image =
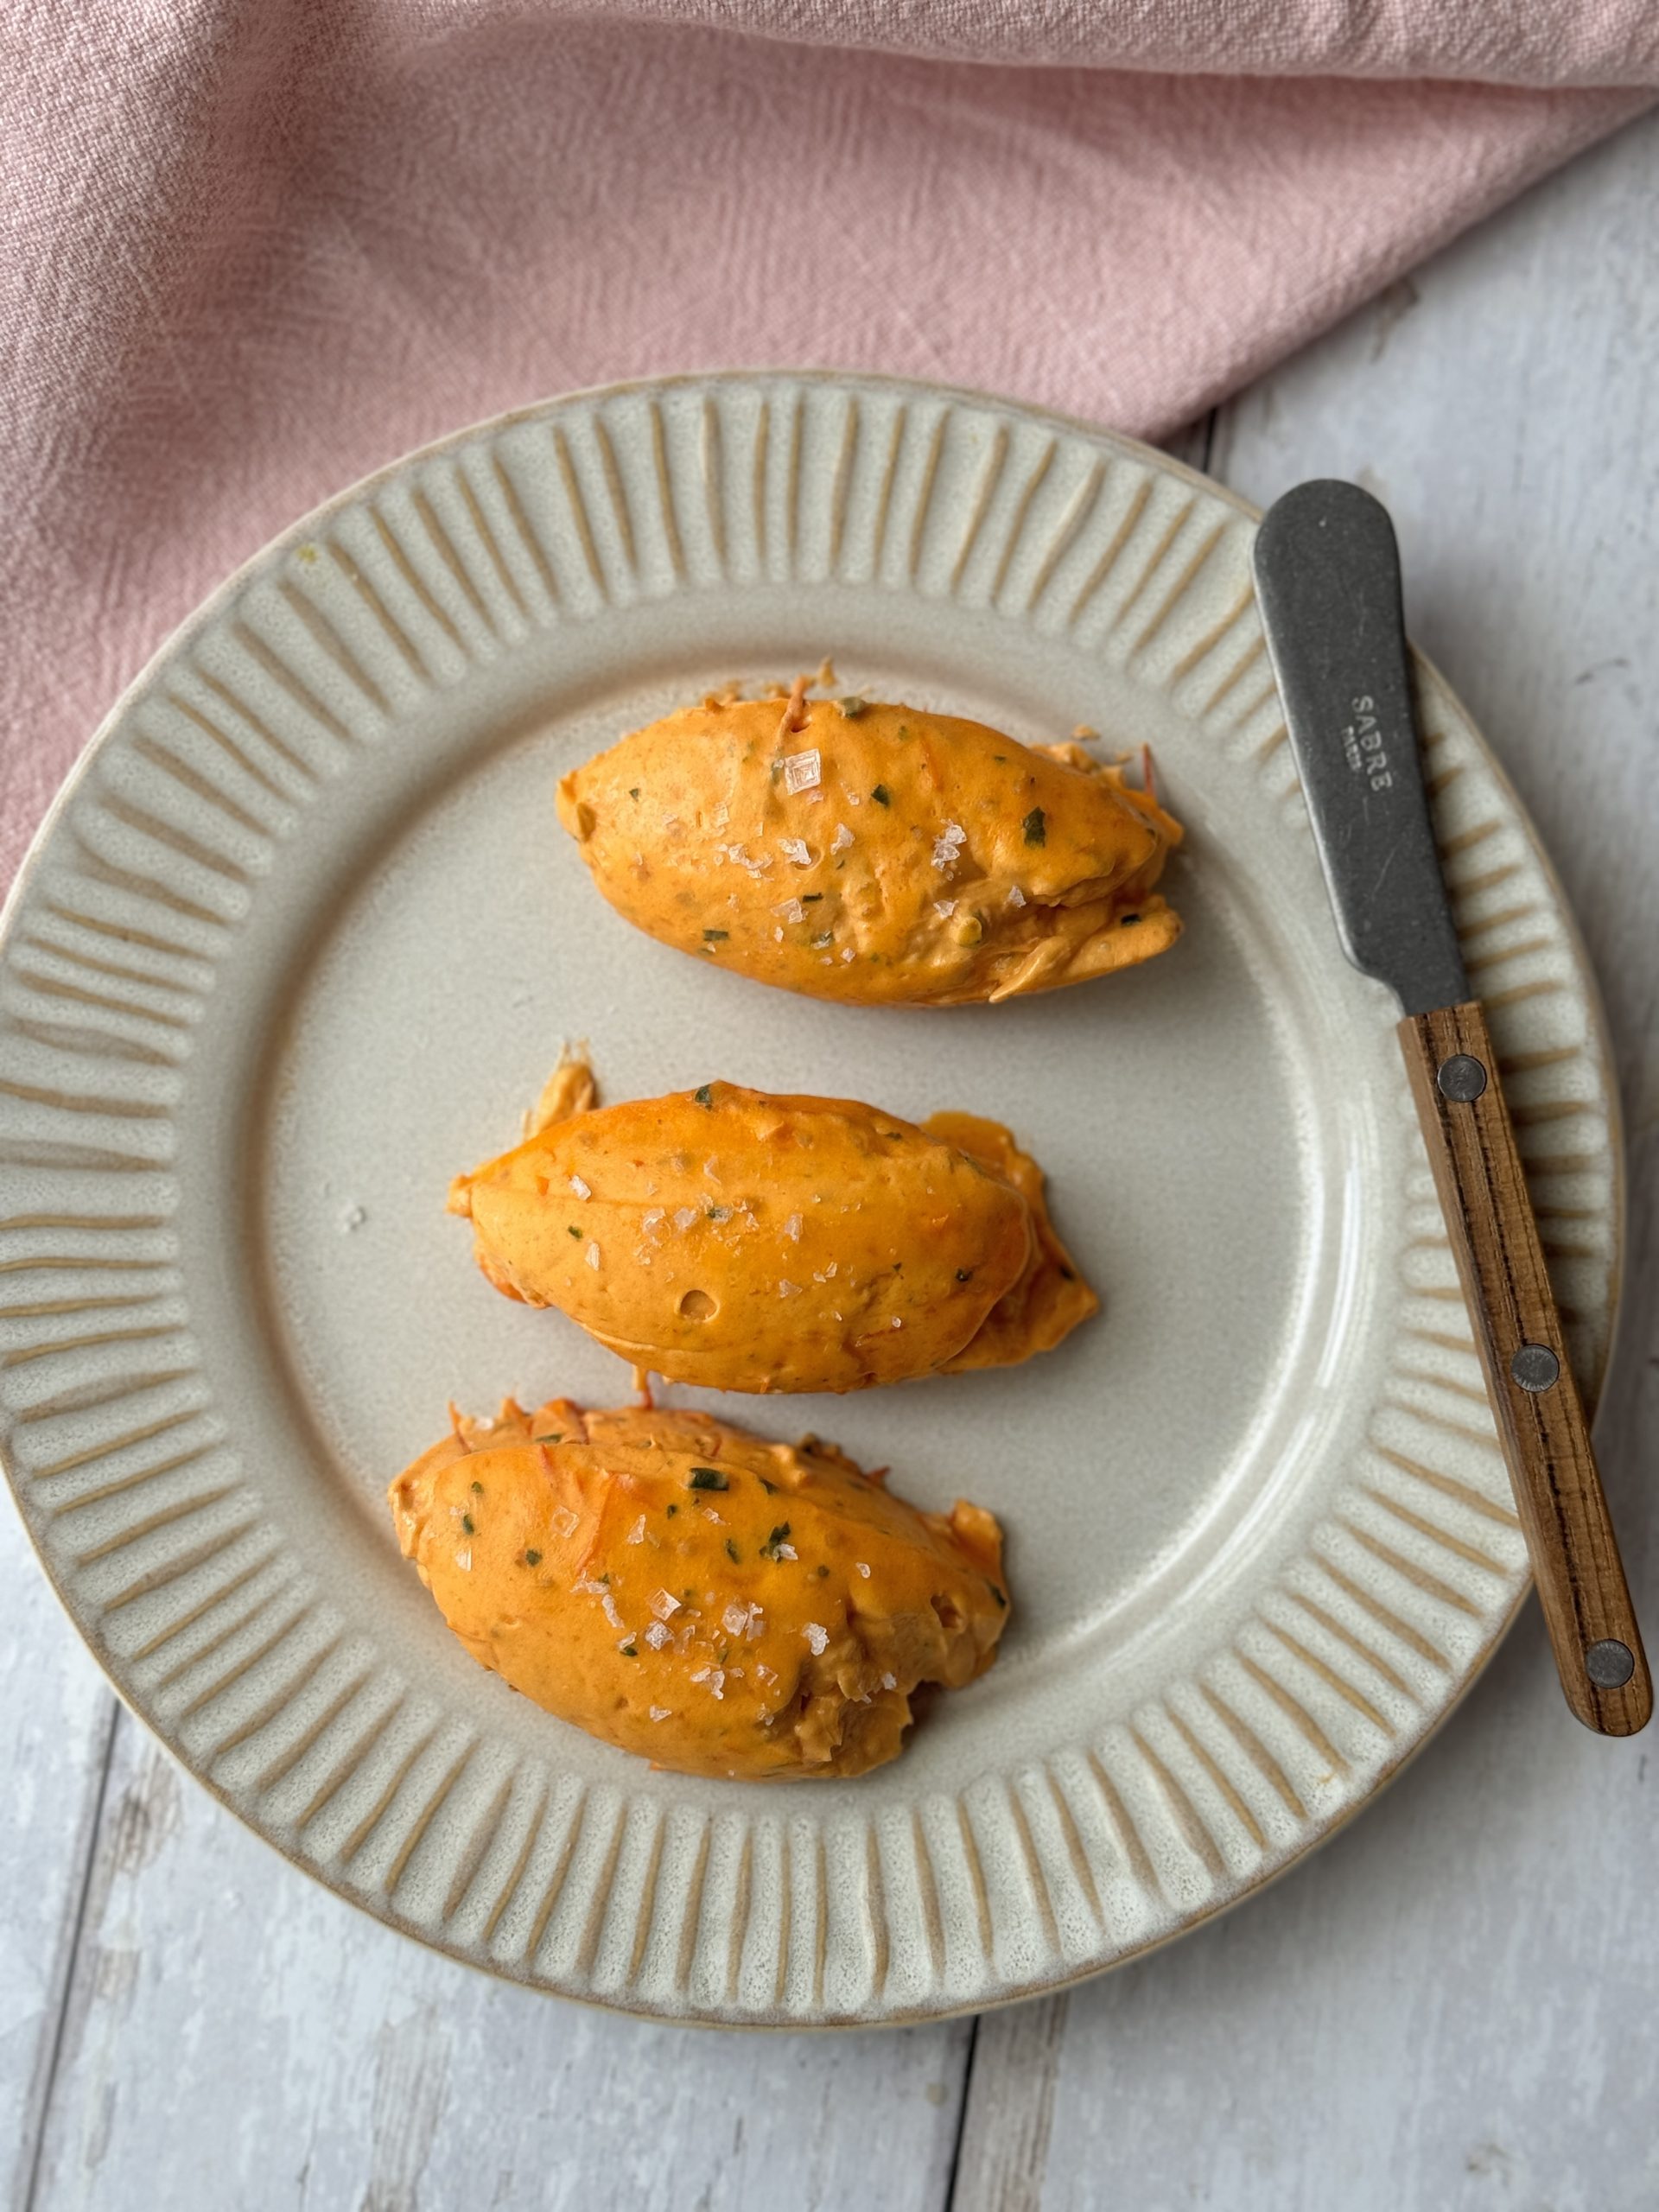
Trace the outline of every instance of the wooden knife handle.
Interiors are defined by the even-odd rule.
[[[1478,1002],[1404,1019],[1399,1034],[1567,1701],[1586,1727],[1612,1736],[1633,1735],[1647,1723],[1653,1705],[1649,1671],[1590,1440],[1588,1424],[1570,1366],[1484,1015]]]

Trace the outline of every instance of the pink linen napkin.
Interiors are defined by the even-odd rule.
[[[1535,179],[1648,104],[1659,83],[1659,12],[1643,0],[14,0],[0,43],[0,161],[8,237],[0,264],[0,883],[9,879],[55,784],[124,682],[220,575],[315,501],[422,440],[565,387],[657,371],[726,365],[870,366],[995,389],[1154,435],[1188,419]]]

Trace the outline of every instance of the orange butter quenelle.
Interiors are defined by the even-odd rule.
[[[976,721],[855,698],[806,701],[799,684],[788,702],[711,698],[635,732],[563,778],[557,809],[602,895],[632,924],[670,945],[760,982],[843,1003],[943,1006],[996,1001],[1081,982],[1146,961],[1176,941],[1180,922],[1156,887],[1182,828],[1149,794],[1075,744],[1030,747]]]
[[[588,1066],[572,1060],[555,1072],[525,1141],[452,1185],[450,1209],[471,1219],[479,1266],[498,1290],[534,1306],[556,1306],[632,1364],[678,1382],[746,1393],[845,1391],[938,1373],[1015,1363],[1053,1346],[1099,1306],[1049,1221],[1041,1171],[999,1124],[963,1115],[939,1114],[920,1127],[857,1101],[768,1094],[716,1081],[689,1092],[600,1108]]]
[[[958,1501],[949,1516],[919,1513],[832,1446],[809,1437],[796,1446],[769,1443],[701,1413],[639,1407],[588,1412],[562,1400],[527,1415],[509,1401],[496,1423],[464,1421],[391,1484],[388,1497],[398,1537],[451,1629],[476,1659],[545,1710],[607,1742],[687,1774],[752,1779],[857,1776],[899,1753],[918,1685],[963,1686],[990,1665],[1008,1611],[997,1522],[988,1512]]]

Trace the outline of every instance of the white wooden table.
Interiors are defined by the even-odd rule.
[[[32,2212],[437,2212],[498,2207],[688,2212],[1648,2212],[1659,2203],[1659,1747],[1596,1741],[1567,1716],[1532,1609],[1452,1724],[1361,1821],[1268,1895],[1139,1967],[1023,2009],[882,2035],[764,2037],[654,2029],[494,1983],[404,1941],[328,1895],[238,1827],[118,1708],[52,1600],[9,1509],[0,1510],[0,2157],[15,2147],[12,2202]],[[1258,500],[1311,474],[1357,475],[1390,504],[1406,549],[1413,632],[1466,696],[1541,828],[1586,931],[1611,1014],[1629,1124],[1632,1226],[1622,1339],[1598,1431],[1605,1474],[1650,1643],[1659,1647],[1659,116],[1581,161],[1198,429],[1181,450]]]

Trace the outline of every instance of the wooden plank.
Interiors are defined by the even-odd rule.
[[[981,2017],[976,2025],[951,2202],[996,2208],[996,2212],[1038,2212],[1043,2200],[1057,2089],[1065,2058],[1071,1993],[1065,1992]]]
[[[339,1901],[269,1850],[207,1796],[143,1731],[124,1721],[117,1744],[69,1998],[35,2203],[38,2212],[130,2212],[139,2204],[182,2212],[318,2212],[316,2209],[518,2206],[776,2212],[776,2208],[925,2208],[943,2203],[969,2029],[966,2021],[881,2035],[772,2037],[659,2028],[496,1982],[396,1935]]]
[[[5,1589],[4,1637],[0,1638],[0,1771],[6,1778],[3,1816],[0,1816],[0,2133],[12,2182],[9,2201],[24,2206],[54,2067],[58,2032],[117,1704],[97,1668],[64,1619],[9,1503],[0,1506],[0,1586]]]
[[[1236,2212],[1392,2212],[1400,2206],[1641,2204],[1659,2188],[1651,2116],[1659,2105],[1651,1764],[1659,1745],[1598,1740],[1565,1713],[1537,1612],[1531,1606],[1459,1716],[1374,1808],[1312,1863],[1232,1916],[1122,1974],[1071,1992],[1057,2038],[1012,2018],[981,2024],[952,2212],[1059,2212],[1209,2204]],[[1312,474],[1355,475],[1389,502],[1401,531],[1413,632],[1469,700],[1539,822],[1590,942],[1613,1021],[1630,1122],[1632,1237],[1622,1342],[1597,1427],[1597,1445],[1640,1614],[1659,1621],[1659,1491],[1650,1477],[1659,1410],[1659,1028],[1654,946],[1659,943],[1659,754],[1654,737],[1659,520],[1659,234],[1651,216],[1659,121],[1646,120],[1546,185],[1223,413],[1216,468],[1260,502]]]

